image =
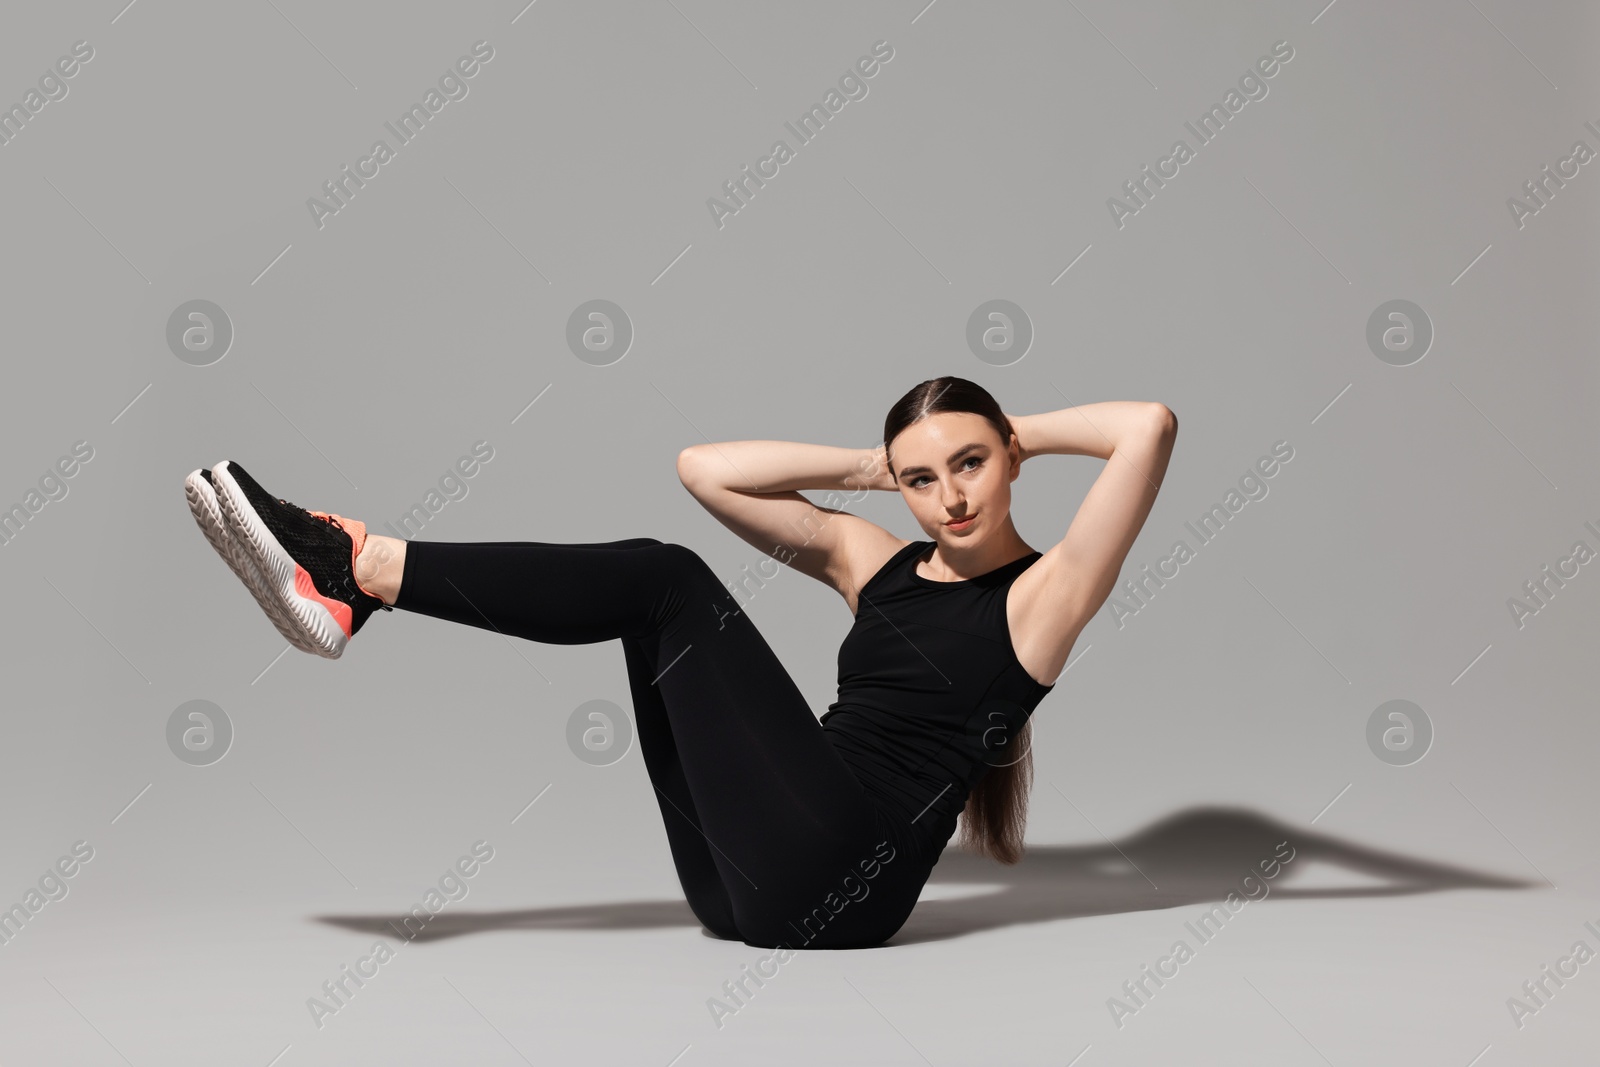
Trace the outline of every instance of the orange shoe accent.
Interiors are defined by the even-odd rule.
[[[377,596],[361,586],[357,576],[356,561],[363,547],[367,536],[365,525],[362,521],[344,517],[333,513],[309,510],[312,516],[333,522],[346,532],[352,538],[352,555],[351,564],[352,574],[358,589],[369,596]]]
[[[310,575],[297,564],[295,568],[295,591],[301,596],[321,604],[328,610],[345,634],[347,639],[352,636],[353,613],[351,607],[343,602],[323,595],[315,587]]]

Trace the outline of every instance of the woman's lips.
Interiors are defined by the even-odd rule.
[[[970,526],[973,521],[975,521],[976,516],[975,514],[958,521],[946,523],[947,527],[956,530],[963,530]]]

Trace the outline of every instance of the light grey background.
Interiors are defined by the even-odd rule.
[[[0,1061],[37,1064],[666,1063],[1589,1063],[1600,1044],[1592,963],[1518,1029],[1506,1001],[1600,924],[1594,687],[1600,564],[1590,563],[1519,629],[1506,602],[1580,540],[1600,550],[1594,410],[1595,162],[1519,228],[1505,202],[1580,140],[1600,151],[1592,7],[1485,0],[1405,3],[719,3],[218,4],[13,5],[0,38],[0,104],[16,101],[80,39],[95,55],[0,153],[7,403],[0,427],[0,503],[15,503],[80,439],[95,455],[0,553],[5,625],[4,906],[80,839],[95,856],[0,954]],[[1127,569],[1153,564],[1279,440],[1295,456],[1147,607],[1119,627],[1108,609],[1083,633],[1070,670],[1037,713],[1029,860],[1012,870],[949,853],[897,947],[797,958],[719,1029],[705,1003],[764,952],[705,938],[685,908],[638,752],[599,768],[567,750],[567,715],[593,698],[631,707],[617,646],[546,647],[398,612],[377,616],[338,663],[290,651],[193,526],[179,484],[191,469],[231,457],[296,504],[360,517],[382,532],[481,439],[495,455],[422,532],[425,540],[674,540],[694,546],[730,583],[763,558],[697,508],[673,473],[677,451],[699,441],[766,437],[870,448],[889,405],[915,382],[947,372],[980,381],[1014,414],[1118,398],[1166,402],[1183,427],[1165,485]],[[851,619],[836,594],[785,569],[747,607],[820,715],[835,696],[835,653]],[[478,839],[496,851],[432,935],[408,945],[319,1029],[305,1004]],[[1106,1003],[1281,839],[1300,847],[1270,900],[1252,903],[1120,1029]],[[895,53],[839,115],[720,230],[705,204],[882,39]],[[480,39],[495,58],[321,230],[305,206]],[[1295,57],[1121,229],[1105,205],[1281,39]],[[1041,551],[1061,537],[1100,462],[1052,456],[1029,463],[1015,487],[1017,527]],[[1417,302],[1436,331],[1425,359],[1394,368],[1367,349],[1367,317],[1391,298]],[[1420,763],[1390,767],[1366,748],[1372,709],[1401,697],[1425,709],[1436,737]],[[222,706],[236,734],[220,763],[191,767],[166,748],[168,715],[197,697]],[[993,367],[966,348],[967,316],[991,298],[1023,307],[1036,334],[1025,359]],[[636,333],[625,359],[593,367],[566,348],[567,317],[593,298],[623,307]],[[167,318],[195,298],[216,302],[235,329],[226,357],[195,368],[167,349]],[[922,537],[897,496],[879,493],[850,508],[909,538]]]

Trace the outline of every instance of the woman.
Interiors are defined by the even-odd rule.
[[[678,457],[680,479],[693,496],[741,538],[840,592],[856,619],[839,652],[839,699],[820,720],[732,594],[693,550],[647,537],[593,544],[407,541],[367,534],[361,521],[298,507],[268,493],[234,462],[191,473],[185,487],[196,522],[288,640],[302,649],[336,659],[374,611],[396,608],[555,645],[621,640],[642,756],[655,789],[679,878],[693,913],[714,936],[777,949],[866,947],[881,944],[903,926],[965,807],[964,843],[1005,863],[1019,859],[1031,764],[1026,729],[1033,708],[1053,688],[1080,630],[1106,599],[1163,480],[1176,432],[1176,418],[1159,403],[1109,402],[1009,418],[981,385],[948,375],[921,383],[899,400],[886,417],[883,446],[866,450],[772,441],[729,442],[688,447]],[[1061,542],[1043,553],[1031,550],[1011,522],[1011,487],[1025,458],[1046,454],[1090,455],[1108,460]],[[898,491],[929,540],[907,541],[858,516],[809,503],[800,489]]]

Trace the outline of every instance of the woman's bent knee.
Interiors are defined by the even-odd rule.
[[[709,576],[720,589],[721,584],[708,564],[696,550],[677,542],[669,542],[658,546],[662,559],[676,577],[685,578]]]

